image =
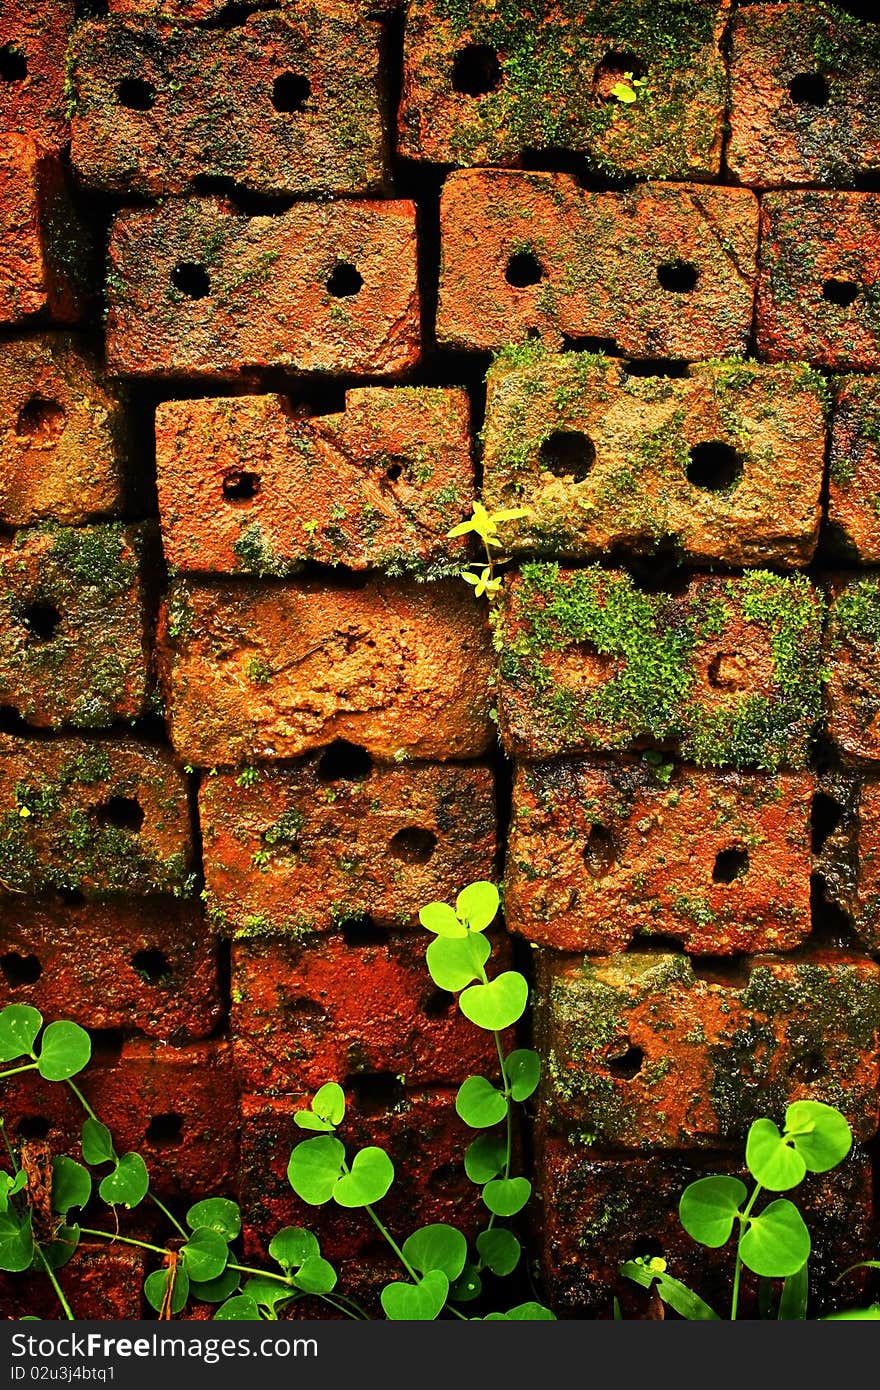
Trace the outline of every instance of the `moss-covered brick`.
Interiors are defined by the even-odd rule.
[[[3,50],[5,71],[0,86],[0,131],[35,136],[44,147],[60,148],[69,140],[68,95],[65,89],[65,54],[75,18],[75,0],[11,0],[4,5],[0,22],[0,46]]]
[[[830,457],[828,513],[835,540],[852,560],[871,565],[880,563],[880,378],[853,375],[836,379],[835,384],[833,426]]]
[[[0,325],[20,324],[38,314],[45,321],[67,325],[81,320],[88,301],[86,282],[89,267],[86,232],[71,202],[66,174],[58,154],[30,134],[4,134],[0,136]]]
[[[880,652],[880,582],[874,575],[836,576],[831,583],[829,616],[825,640],[825,661],[828,671],[829,729],[846,756],[855,760],[880,761],[880,683],[877,663]]]

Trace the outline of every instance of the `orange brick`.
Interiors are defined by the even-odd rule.
[[[825,664],[828,670],[827,698],[829,731],[847,758],[872,762],[880,760],[880,682],[878,676],[877,655],[880,648],[880,584],[873,576],[836,576],[830,588],[830,613],[825,639]]]
[[[147,1272],[143,1250],[97,1241],[82,1241],[60,1279],[67,1300],[77,1320],[140,1320],[144,1313],[142,1286]],[[23,1319],[26,1315],[53,1321],[61,1316],[60,1303],[42,1268],[39,1272],[13,1275],[0,1274],[0,1302],[10,1318]]]
[[[70,204],[63,172],[58,156],[26,135],[0,135],[0,324],[18,324],[39,315],[41,319],[65,324],[77,321],[83,313],[85,260],[82,230]]]
[[[7,0],[0,15],[0,132],[33,135],[46,145],[61,147],[69,137],[65,67],[66,51],[75,16],[75,0]]]
[[[880,378],[853,376],[836,381],[835,401],[830,459],[828,516],[838,538],[848,552],[862,564],[880,564],[880,417]]]

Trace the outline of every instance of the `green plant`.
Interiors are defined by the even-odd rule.
[[[497,528],[500,523],[525,518],[529,513],[525,508],[512,508],[489,513],[481,502],[473,502],[472,517],[454,527],[446,534],[449,539],[469,534],[476,534],[482,543],[485,553],[485,562],[470,563],[461,568],[460,577],[473,587],[477,598],[485,594],[491,603],[501,588],[501,579],[495,572],[496,557],[492,552],[502,548],[502,542]]]

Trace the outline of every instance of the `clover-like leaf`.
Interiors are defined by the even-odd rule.
[[[506,1312],[487,1314],[485,1320],[505,1320],[514,1321],[527,1320],[531,1321],[538,1320],[556,1320],[555,1314],[543,1305],[536,1302],[530,1301],[516,1306]]]
[[[345,1113],[345,1097],[342,1089],[336,1082],[329,1082],[320,1087],[313,1099],[311,1108],[317,1116],[335,1126],[339,1125],[343,1121]]]
[[[192,1231],[201,1228],[209,1228],[221,1236],[227,1243],[237,1237],[241,1230],[241,1218],[239,1206],[232,1200],[220,1197],[202,1199],[188,1209],[185,1220]]]
[[[190,1277],[202,1282],[217,1278],[225,1269],[229,1259],[229,1251],[225,1238],[210,1227],[197,1227],[183,1246],[181,1253],[185,1259],[187,1272]]]
[[[852,1145],[852,1131],[846,1119],[836,1108],[820,1102],[804,1100],[794,1102],[786,1109],[785,1124],[786,1134],[790,1136],[807,1169],[812,1172],[825,1172],[834,1167],[846,1157]]]
[[[419,912],[419,919],[422,925],[438,937],[450,939],[467,937],[467,927],[462,924],[453,908],[448,904],[440,902],[432,902],[421,908]]]
[[[0,1214],[0,1270],[13,1273],[21,1272],[29,1268],[34,1257],[35,1248],[33,1239],[31,1214],[29,1211],[19,1218],[15,1213],[8,1211]]]
[[[31,1053],[43,1020],[39,1011],[29,1005],[14,1004],[4,1007],[0,1013],[0,1062],[7,1062]]]
[[[82,1208],[86,1205],[91,1195],[92,1183],[91,1176],[86,1168],[63,1154],[53,1157],[52,1168],[52,1206],[54,1211],[65,1215],[72,1207]]]
[[[775,1123],[767,1117],[753,1121],[748,1133],[746,1148],[746,1162],[750,1172],[757,1182],[770,1191],[781,1192],[797,1186],[803,1179],[807,1171],[804,1159],[791,1143],[786,1142]]]
[[[81,1136],[81,1147],[84,1160],[91,1165],[96,1165],[106,1161],[114,1161],[115,1155],[112,1137],[109,1129],[99,1121],[90,1117],[84,1121]]]
[[[75,1023],[65,1020],[50,1023],[43,1033],[37,1063],[40,1076],[51,1081],[60,1081],[73,1077],[87,1065],[91,1055],[91,1041],[87,1032]]]
[[[104,1201],[111,1205],[123,1205],[130,1209],[138,1205],[146,1195],[149,1185],[149,1175],[143,1158],[137,1152],[130,1152],[121,1157],[112,1171],[103,1178],[99,1186],[99,1194]]]
[[[330,1122],[318,1116],[308,1107],[294,1112],[294,1122],[299,1128],[310,1131],[315,1131],[323,1133],[332,1133],[336,1127]]]
[[[459,998],[459,1006],[462,1013],[478,1027],[491,1031],[501,1031],[516,1022],[524,1013],[528,998],[528,986],[524,977],[517,971],[505,971],[486,984],[475,984],[464,990]]]
[[[40,1249],[45,1260],[53,1270],[61,1268],[73,1257],[80,1242],[81,1234],[79,1225],[69,1225],[65,1224],[55,1229],[53,1233],[53,1238],[47,1243],[41,1243]]]
[[[0,1171],[0,1213],[5,1213],[9,1207],[9,1199],[16,1195],[27,1186],[27,1174],[20,1168],[14,1175]]]
[[[491,946],[486,937],[480,934],[470,934],[461,939],[437,938],[431,942],[426,951],[426,961],[431,978],[439,988],[455,993],[480,977],[481,971],[491,953]]]
[[[486,1128],[503,1120],[508,1113],[508,1102],[503,1093],[483,1076],[475,1075],[467,1078],[459,1088],[455,1102],[456,1111],[461,1119],[471,1128]]]
[[[259,1306],[253,1298],[244,1294],[239,1294],[224,1302],[214,1315],[214,1320],[229,1320],[256,1321],[260,1320],[260,1313]]]
[[[144,1293],[148,1302],[153,1309],[160,1313],[166,1305],[166,1298],[170,1292],[169,1306],[171,1313],[176,1314],[183,1310],[189,1295],[189,1278],[185,1268],[178,1261],[176,1265],[157,1270],[148,1275],[144,1283]]]
[[[482,1292],[482,1281],[478,1267],[474,1263],[468,1262],[462,1273],[450,1288],[448,1297],[451,1302],[464,1303],[471,1302],[478,1298]]]
[[[521,1244],[512,1232],[502,1227],[494,1227],[483,1231],[477,1236],[476,1243],[477,1251],[484,1266],[499,1277],[505,1277],[513,1272],[519,1261],[521,1253]]]
[[[292,1151],[287,1169],[287,1176],[293,1190],[310,1205],[322,1205],[331,1199],[334,1189],[342,1174],[345,1157],[345,1147],[337,1138],[327,1135],[323,1135],[313,1139],[302,1141]]]
[[[460,920],[465,923],[472,931],[479,932],[484,931],[492,922],[497,914],[500,902],[498,890],[493,883],[486,881],[478,881],[469,885],[460,892],[456,899],[456,912]]]
[[[212,1280],[206,1281],[200,1281],[190,1280],[190,1293],[192,1298],[198,1302],[211,1303],[222,1303],[238,1290],[241,1277],[239,1271],[227,1267],[219,1276]]]
[[[394,1168],[391,1160],[383,1149],[375,1146],[368,1146],[356,1153],[351,1165],[351,1171],[339,1179],[333,1190],[333,1199],[337,1204],[346,1208],[355,1208],[371,1205],[384,1197],[394,1181]]]
[[[404,1257],[417,1272],[424,1274],[432,1270],[442,1270],[451,1285],[463,1271],[467,1257],[467,1241],[460,1231],[446,1223],[434,1223],[419,1229],[406,1240],[402,1248]]]
[[[283,1269],[297,1268],[310,1258],[319,1255],[320,1251],[318,1239],[312,1232],[300,1227],[285,1227],[278,1231],[269,1243],[269,1254]]]
[[[530,1049],[517,1049],[509,1054],[504,1061],[504,1070],[512,1097],[517,1102],[522,1102],[532,1095],[539,1083],[541,1074],[541,1061],[537,1053]]]
[[[709,1248],[721,1248],[730,1237],[738,1212],[748,1195],[746,1187],[739,1179],[723,1175],[701,1178],[688,1186],[683,1193],[679,1205],[679,1217],[686,1232],[699,1243]]]
[[[294,1276],[294,1281],[297,1287],[305,1293],[317,1295],[331,1293],[337,1282],[337,1275],[333,1266],[319,1255],[312,1255],[304,1261]]]
[[[481,1186],[501,1173],[504,1167],[506,1156],[506,1144],[502,1136],[483,1134],[472,1141],[465,1153],[464,1164],[466,1174],[471,1181]]]
[[[431,1270],[420,1279],[418,1283],[393,1282],[383,1289],[380,1296],[382,1306],[388,1320],[435,1320],[444,1307],[449,1290],[449,1280],[440,1270]]]
[[[809,1257],[811,1245],[809,1232],[797,1208],[788,1199],[780,1198],[772,1202],[757,1215],[750,1218],[748,1226],[740,1241],[739,1254],[746,1267],[759,1276],[770,1278],[785,1278],[798,1272]]]
[[[519,1212],[527,1203],[531,1194],[531,1184],[528,1179],[521,1177],[505,1179],[501,1178],[490,1180],[483,1189],[482,1196],[484,1203],[490,1212],[501,1217],[510,1217]]]

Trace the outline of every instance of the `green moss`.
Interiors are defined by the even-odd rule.
[[[248,678],[257,686],[264,686],[270,683],[273,673],[271,665],[260,657],[254,657],[249,660],[246,669]]]
[[[243,571],[261,577],[271,576],[283,577],[289,574],[297,568],[296,563],[287,561],[283,557],[277,556],[266,539],[259,522],[254,521],[245,526],[239,537],[233,544],[233,551]]]
[[[880,584],[877,580],[865,578],[849,584],[836,599],[832,608],[832,620],[835,633],[847,641],[880,645]]]

